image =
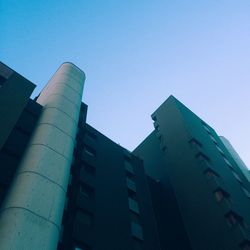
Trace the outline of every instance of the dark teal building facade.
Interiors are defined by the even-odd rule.
[[[78,90],[72,88],[71,82],[83,84],[85,75],[72,63],[64,63],[56,73],[53,82],[45,88],[36,99],[29,98],[35,85],[5,65],[0,63],[0,132],[0,229],[1,249],[40,249],[79,250],[229,250],[250,250],[250,184],[248,180],[247,171],[243,171],[231,153],[213,129],[174,97],[170,96],[152,115],[154,130],[132,153],[115,143],[86,122],[88,106],[84,103],[73,103],[71,98]],[[52,150],[63,149],[64,158],[70,161],[69,169],[61,168],[57,154],[50,153],[43,160],[54,163],[44,169],[42,164],[37,163],[39,168],[27,171],[28,176],[34,175],[44,179],[44,190],[49,187],[52,194],[60,187],[65,195],[60,190],[61,206],[57,205],[57,196],[53,197],[55,205],[50,201],[43,203],[40,210],[28,199],[39,184],[33,181],[17,194],[13,194],[18,178],[21,166],[29,159],[36,164],[38,153],[32,155],[28,158],[27,153],[34,144],[34,138],[40,133],[43,125],[44,113],[48,111],[48,104],[50,109],[58,109],[66,117],[75,112],[78,119],[68,125],[65,120],[61,128],[60,123],[45,125],[57,127],[50,132],[49,140],[41,142]],[[74,150],[71,151],[63,145],[61,138],[65,138],[65,146],[69,137],[59,135],[63,129],[69,135]],[[14,207],[8,206],[13,195],[23,207]],[[35,227],[42,229],[34,231],[25,224],[31,220]],[[59,178],[52,178],[51,173],[59,174],[65,186],[61,186]],[[46,194],[38,190],[35,198],[43,198]],[[59,114],[50,110],[48,119]],[[61,93],[63,85],[67,90],[65,95]],[[64,101],[58,101],[59,92]],[[63,102],[69,105],[60,107]],[[25,211],[25,217],[21,216],[22,211]],[[45,94],[44,101],[39,101]],[[50,88],[53,93],[53,99],[50,93]],[[61,75],[58,79],[58,71]]]

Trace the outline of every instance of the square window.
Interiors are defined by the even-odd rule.
[[[143,240],[143,233],[141,225],[137,224],[139,223],[131,222],[131,230],[133,237],[134,237],[140,240]]]
[[[230,196],[227,192],[220,188],[218,188],[215,192],[214,190],[214,195],[217,202],[220,202],[224,200],[225,199],[229,199],[229,195]]]
[[[248,198],[250,198],[250,194],[248,190],[243,186],[241,186],[242,189],[245,194]]]
[[[135,200],[137,198],[136,193],[137,192],[135,192],[130,189],[128,189],[128,197],[130,197],[130,198]]]
[[[128,188],[135,192],[136,192],[136,185],[134,181],[129,178],[126,178],[127,186]]]
[[[83,162],[82,167],[83,171],[90,175],[95,176],[96,171],[95,167],[85,162]]]
[[[95,157],[96,155],[96,151],[90,147],[86,145],[84,145],[83,150],[84,152],[92,157]]]
[[[243,218],[234,212],[233,211],[229,211],[231,212],[228,212],[225,216],[227,220],[229,226],[232,227],[239,225],[243,227],[245,227],[244,223]]]
[[[84,183],[80,183],[80,193],[85,197],[89,199],[92,199],[94,195],[94,189],[90,186]]]
[[[200,153],[196,154],[196,158],[201,161],[203,161],[210,162],[210,161],[209,157],[204,154],[205,153],[199,152]]]
[[[125,169],[129,172],[133,174],[134,174],[134,168],[131,163],[125,160],[124,165],[125,165]]]
[[[93,222],[93,216],[90,212],[83,210],[78,210],[76,214],[76,218],[78,222],[79,221],[87,226],[92,226]]]
[[[213,170],[211,168],[207,168],[204,172],[204,173],[208,179],[212,179],[220,177],[219,176],[219,174],[218,174]]]
[[[86,129],[85,134],[86,137],[91,139],[92,140],[96,140],[97,138],[96,134],[93,133],[87,130]]]
[[[129,205],[129,209],[138,214],[139,214],[139,206],[137,201],[133,199],[132,200],[129,196],[128,201]]]
[[[197,139],[193,138],[190,140],[189,141],[189,142],[191,146],[201,148],[202,146],[202,145]]]

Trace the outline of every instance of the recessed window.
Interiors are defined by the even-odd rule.
[[[155,124],[157,123],[153,124],[155,125],[155,130],[158,131],[159,131],[159,124]]]
[[[153,121],[157,121],[157,117],[154,115],[152,116],[151,117]]]
[[[218,151],[224,156],[224,153],[222,149],[217,145],[215,145]]]
[[[82,167],[83,171],[89,174],[90,175],[95,176],[96,169],[95,168],[95,167],[85,162],[82,164]]]
[[[204,154],[205,153],[199,152],[196,156],[197,159],[203,161],[210,162],[210,161],[209,157]]]
[[[250,192],[243,186],[241,186],[242,189],[245,194],[249,199],[250,197]]]
[[[218,189],[214,191],[214,195],[217,202],[220,202],[224,200],[225,199],[227,199],[228,200],[230,195],[225,191],[223,189],[219,188]]]
[[[226,163],[229,167],[234,167],[232,165],[224,155],[223,158]]]
[[[131,222],[131,230],[133,237],[140,239],[138,240],[143,240],[143,233],[141,225],[137,224],[139,223]]]
[[[96,134],[93,133],[87,130],[86,129],[85,136],[91,139],[92,140],[96,140],[97,138]]]
[[[243,218],[234,212],[232,211],[231,211],[225,215],[226,218],[229,226],[232,227],[239,225],[243,227],[245,227],[244,223]]]
[[[133,199],[132,200],[129,196],[128,201],[129,205],[129,209],[138,214],[139,214],[139,206],[137,201]]]
[[[134,174],[134,168],[132,164],[130,163],[132,162],[128,162],[126,159],[124,162],[125,168],[127,171],[133,174]]]
[[[242,182],[242,181],[238,174],[232,169],[231,168],[232,173],[238,182],[239,181],[241,184]]]
[[[215,172],[215,171],[210,168],[207,168],[204,172],[204,173],[208,179],[212,179],[220,177],[219,176],[219,174]]]
[[[86,145],[85,144],[83,149],[85,153],[93,157],[97,156],[96,155],[96,151],[90,147]]]
[[[140,224],[140,216],[138,214],[131,211],[130,212],[130,217],[131,221],[132,221],[136,223]]]
[[[0,76],[0,86],[1,88],[6,80],[6,78],[1,75]]]
[[[129,178],[126,178],[127,186],[128,188],[135,192],[136,192],[136,185],[134,181]]]
[[[128,189],[128,197],[129,197],[135,200],[137,198],[136,193],[137,192],[135,192],[130,189]]]
[[[202,146],[202,145],[197,139],[193,138],[190,140],[189,139],[189,144],[194,147],[198,147],[201,148]]]
[[[93,223],[93,216],[90,212],[83,210],[78,210],[76,214],[76,218],[78,222],[79,221],[87,226],[91,226]]]
[[[80,193],[85,197],[89,199],[92,199],[94,195],[94,189],[90,186],[84,183],[80,183]]]

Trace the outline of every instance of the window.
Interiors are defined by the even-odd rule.
[[[96,155],[96,151],[90,147],[86,145],[84,145],[84,152],[89,155],[93,157],[97,156]]]
[[[190,139],[192,140],[189,140],[190,145],[193,147],[197,147],[201,148],[202,146],[202,145],[199,141],[194,138]]]
[[[209,133],[209,135],[212,141],[217,145],[217,141],[212,134]]]
[[[203,161],[210,162],[210,161],[209,157],[204,154],[205,153],[199,152],[200,153],[196,154],[196,158],[199,160]]]
[[[209,168],[205,170],[204,173],[208,179],[212,179],[220,177],[219,176],[219,174],[218,174],[213,170],[210,168]]]
[[[230,196],[227,192],[220,188],[218,188],[215,192],[214,190],[214,195],[217,202],[220,202],[224,200],[225,199],[229,199],[229,195]]]
[[[138,214],[131,211],[130,210],[130,215],[131,221],[136,222],[134,223],[140,224],[140,218]]]
[[[217,145],[215,145],[218,151],[224,156],[224,153],[222,149]]]
[[[229,167],[232,167],[232,165],[224,155],[223,158],[226,163]]]
[[[6,78],[1,75],[0,76],[0,88],[1,88],[6,80]]]
[[[134,174],[134,169],[131,163],[126,160],[125,159],[124,166],[125,164],[125,169],[129,172],[133,174]]]
[[[76,219],[87,226],[91,226],[93,223],[93,215],[90,213],[84,210],[78,210],[76,214]]]
[[[128,189],[128,197],[129,197],[135,200],[136,198],[136,192],[132,191],[134,190]]]
[[[133,198],[132,200],[129,196],[128,201],[129,205],[129,209],[138,214],[139,214],[139,206],[137,202],[137,200],[136,202]]]
[[[141,225],[137,224],[139,223],[131,222],[131,230],[133,237],[134,237],[140,240],[143,240],[143,233]]]
[[[129,178],[126,179],[127,183],[127,187],[133,191],[136,192],[136,185],[134,181]]]
[[[96,134],[93,133],[87,130],[86,129],[85,136],[91,139],[92,140],[96,140],[97,138]]]
[[[95,167],[85,162],[82,164],[82,167],[83,171],[89,174],[90,175],[95,176],[96,169],[95,168]]]
[[[248,190],[243,186],[241,186],[242,189],[245,194],[248,198],[250,198],[250,194]]]
[[[140,240],[136,238],[133,238],[133,250],[142,250],[142,243],[144,243]]]
[[[90,186],[84,183],[80,183],[80,193],[84,196],[89,199],[93,198],[94,194],[94,189]]]
[[[243,218],[234,212],[233,211],[229,211],[231,212],[228,212],[225,216],[227,220],[229,226],[232,227],[239,225],[242,225],[240,226],[245,227],[244,223]]]
[[[238,174],[232,169],[231,168],[232,173],[238,182],[239,181],[241,184],[242,182],[242,181]]]
[[[159,131],[159,124],[155,123],[154,126],[155,124],[155,130],[158,131]]]

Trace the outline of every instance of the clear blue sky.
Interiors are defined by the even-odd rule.
[[[250,105],[250,1],[246,0],[126,0],[76,0],[72,1],[52,0],[37,1],[25,0],[0,0],[0,25],[1,29],[0,50],[0,57],[2,61],[33,82],[38,85],[34,94],[38,94],[44,85],[62,62],[71,61],[84,70],[87,76],[83,101],[89,105],[88,122],[110,138],[131,150],[137,146],[153,129],[150,115],[171,93],[213,127],[220,134],[228,138],[250,168],[250,119],[249,115]]]

